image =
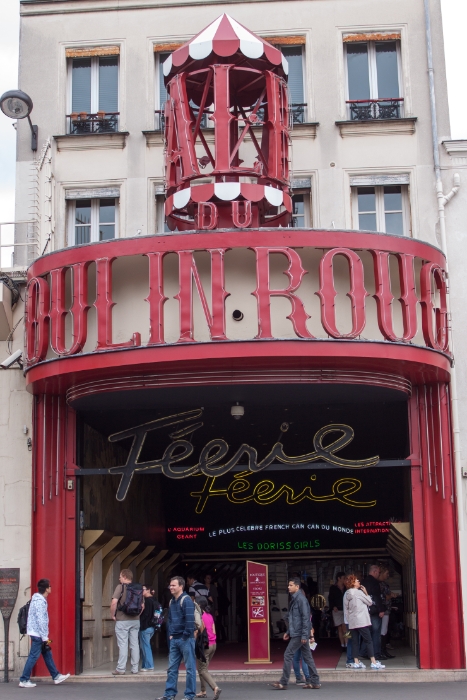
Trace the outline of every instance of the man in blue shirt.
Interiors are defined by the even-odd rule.
[[[194,700],[196,691],[196,672],[194,631],[195,627],[194,614],[195,608],[190,596],[184,593],[185,581],[182,577],[176,576],[171,579],[169,587],[172,597],[169,605],[168,626],[170,642],[169,664],[165,691],[165,695],[155,700],[175,700],[178,690],[177,686],[180,665],[183,659],[186,669],[186,688],[183,700]]]

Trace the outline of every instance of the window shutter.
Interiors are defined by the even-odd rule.
[[[118,58],[114,57],[110,58],[99,58],[99,110],[104,111],[107,113],[118,112]]]
[[[91,58],[74,59],[72,66],[72,112],[82,112],[91,113]]]
[[[164,53],[160,52],[159,55],[159,108],[162,109],[164,105],[167,100],[168,94],[164,84],[163,65],[164,61],[169,57],[169,53]]]
[[[292,103],[295,104],[299,104],[304,103],[303,69],[302,52],[302,46],[290,46],[288,47],[282,47],[282,53],[287,59],[289,66],[288,85]]]

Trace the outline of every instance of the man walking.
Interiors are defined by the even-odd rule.
[[[115,631],[119,652],[119,656],[116,670],[111,672],[113,676],[125,675],[128,655],[128,644],[130,645],[131,665],[131,670],[132,674],[138,674],[139,666],[140,653],[138,640],[140,628],[140,621],[139,617],[144,607],[142,603],[138,613],[130,615],[126,612],[127,608],[127,602],[128,586],[132,584],[133,578],[132,570],[124,569],[120,572],[119,580],[120,582],[113,594],[111,603],[110,612],[112,619],[116,621],[115,627]],[[139,584],[135,584],[135,587],[143,588]]]
[[[374,650],[374,655],[377,660],[385,660],[389,657],[381,653],[381,637],[382,619],[385,613],[385,606],[383,602],[379,580],[380,572],[380,567],[374,563],[369,569],[367,577],[362,581],[362,585],[365,587],[367,592],[371,597],[373,601],[373,605],[369,608],[371,624],[370,630],[372,638]]]
[[[197,581],[193,575],[188,575],[187,577],[188,591],[189,595],[195,594],[195,599],[202,597],[209,598],[209,587],[205,584]]]
[[[55,684],[59,684],[65,681],[69,678],[70,674],[63,675],[58,672],[54,662],[50,645],[49,634],[49,624],[47,599],[51,591],[51,585],[49,579],[40,579],[37,585],[38,592],[33,595],[31,601],[29,608],[27,622],[27,634],[31,639],[31,648],[19,682],[19,687],[26,688],[36,687],[36,684],[30,681],[30,677],[33,669],[41,654],[49,672]]]
[[[289,630],[284,636],[284,640],[290,640],[284,655],[284,662],[282,676],[279,682],[271,685],[274,690],[285,690],[288,686],[293,658],[297,650],[301,648],[303,660],[310,670],[303,689],[317,689],[321,687],[319,678],[309,645],[309,641],[311,629],[310,612],[309,604],[305,596],[300,593],[300,580],[297,576],[289,580],[288,589],[291,599],[288,618]]]
[[[184,593],[185,581],[181,576],[171,578],[170,589],[173,597],[170,602],[169,609],[168,624],[170,641],[169,664],[165,691],[165,695],[155,700],[175,700],[178,690],[178,677],[180,665],[183,659],[186,670],[186,688],[183,700],[194,700],[196,691],[196,672],[194,631],[195,627],[194,614],[194,604],[189,595]]]

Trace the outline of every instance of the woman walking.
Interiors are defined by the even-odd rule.
[[[371,623],[369,612],[369,608],[373,603],[365,588],[361,586],[360,582],[353,573],[347,577],[346,581],[349,587],[344,598],[344,613],[349,625],[349,628],[352,632],[352,648],[354,656],[354,662],[351,667],[355,669],[362,669],[367,667],[358,659],[359,640],[360,636],[366,644],[371,661],[371,668],[378,670],[386,667],[375,659],[372,639],[370,631]]]
[[[200,692],[195,696],[199,698],[206,698],[206,682],[214,692],[213,700],[218,700],[222,691],[217,685],[208,670],[209,664],[216,650],[216,633],[214,620],[207,600],[204,596],[200,596],[197,601],[202,611],[202,620],[207,638],[208,647],[204,649],[205,661],[201,659],[197,659],[197,667],[200,680]]]

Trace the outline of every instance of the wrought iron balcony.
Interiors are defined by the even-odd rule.
[[[108,113],[101,111],[93,114],[84,112],[74,113],[67,115],[69,123],[68,133],[73,134],[108,133],[118,131],[118,122],[119,112]]]
[[[292,103],[290,106],[290,128],[294,125],[305,123],[305,110],[307,106],[307,103]],[[163,132],[165,127],[165,121],[164,110],[155,110],[155,130]],[[205,110],[202,120],[201,125],[202,128],[208,128],[209,125],[208,120],[208,115],[213,112],[210,110]],[[264,109],[261,108],[257,110],[258,123],[262,122],[264,118]],[[197,116],[197,111],[193,111],[196,118]]]
[[[307,103],[292,103],[289,105],[291,121],[291,126],[299,124],[303,124],[306,122],[305,117],[305,110],[307,106]]]
[[[365,121],[372,120],[395,119],[401,118],[401,109],[405,98],[384,98],[382,99],[360,100],[348,100],[347,103],[349,105],[350,121]]]

